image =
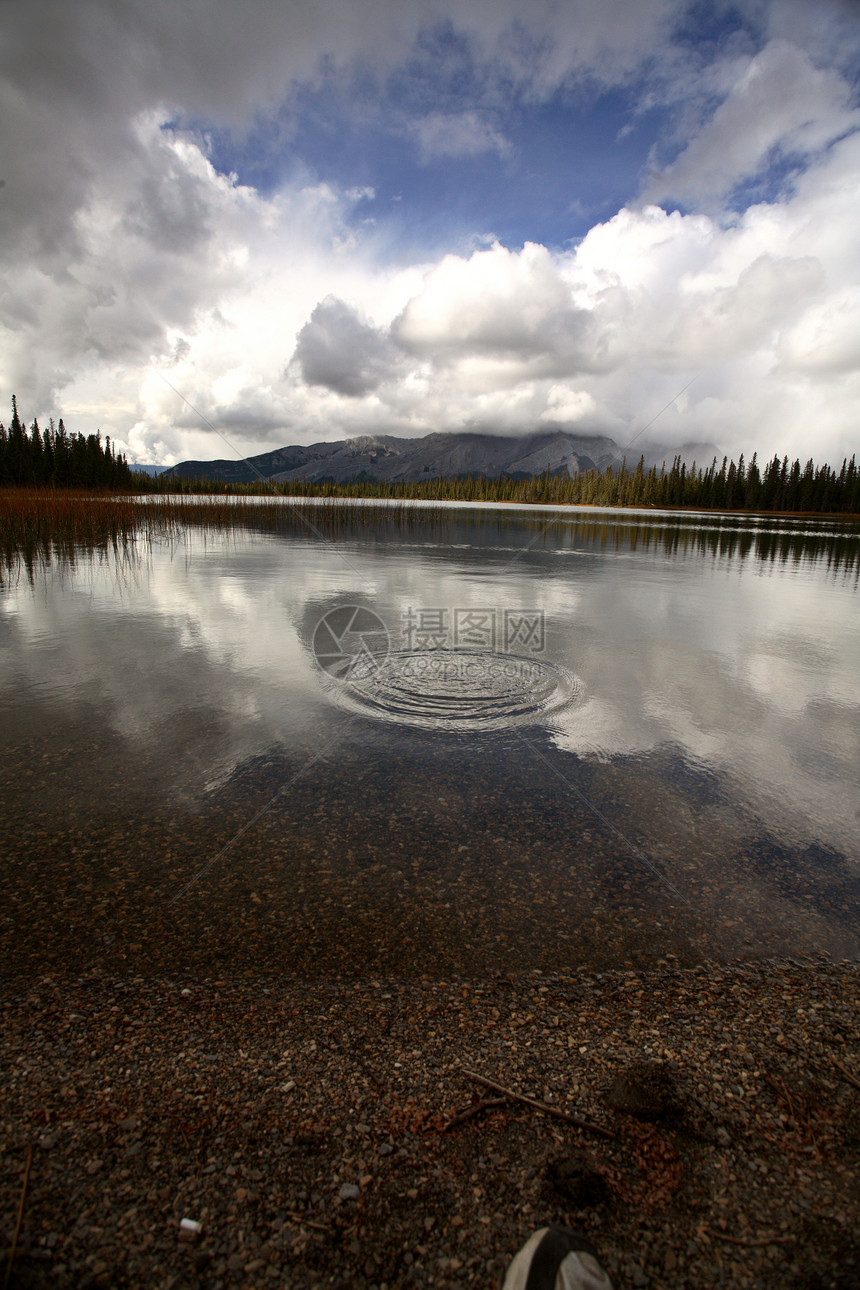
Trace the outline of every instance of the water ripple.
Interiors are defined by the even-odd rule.
[[[377,718],[423,728],[454,731],[495,730],[536,722],[560,708],[582,700],[584,687],[575,675],[548,661],[483,650],[429,650],[392,652],[386,656],[366,655],[354,662],[335,693],[340,701],[352,710]]]

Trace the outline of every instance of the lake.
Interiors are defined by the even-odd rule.
[[[7,577],[0,590],[0,805],[5,823],[3,954],[9,970],[50,972],[285,973],[305,978],[435,976],[645,965],[674,954],[681,962],[824,952],[838,958],[857,955],[860,884],[860,534],[856,525],[825,520],[563,508],[350,508],[323,525],[320,508],[284,506],[284,526],[256,524],[250,504],[227,532],[200,527],[120,553],[88,552]]]

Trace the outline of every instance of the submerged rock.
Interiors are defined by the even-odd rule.
[[[660,1062],[635,1062],[616,1077],[606,1095],[607,1105],[613,1109],[646,1121],[656,1121],[679,1118],[683,1113],[683,1105],[674,1074],[670,1067]]]

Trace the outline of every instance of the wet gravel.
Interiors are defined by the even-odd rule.
[[[247,974],[227,977],[21,976],[0,981],[3,1056],[0,1161],[3,1272],[9,1256],[29,1153],[31,1159],[10,1287],[349,1287],[498,1286],[510,1257],[536,1227],[559,1220],[588,1233],[618,1287],[860,1286],[860,967],[821,956],[809,959],[682,966],[672,958],[647,969],[493,975],[478,979],[300,981]],[[449,1128],[452,1118],[492,1094],[470,1079],[464,1068],[608,1129],[611,1141],[515,1101],[488,1108]],[[642,1063],[653,1063],[648,1089],[664,1096],[664,1110],[624,1100]]]

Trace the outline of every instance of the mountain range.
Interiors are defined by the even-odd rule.
[[[672,448],[657,444],[636,444],[624,450],[609,437],[580,435],[552,430],[518,437],[473,433],[432,433],[420,438],[401,438],[387,435],[365,436],[304,446],[288,446],[241,460],[184,461],[164,472],[165,477],[202,478],[243,484],[262,478],[280,483],[294,481],[347,483],[354,482],[404,482],[442,478],[484,477],[522,479],[545,474],[573,477],[584,471],[620,466],[623,457],[632,469],[643,455],[646,467],[670,465],[678,454],[686,465],[708,466],[714,456],[722,458],[722,451],[710,443],[688,443]]]

